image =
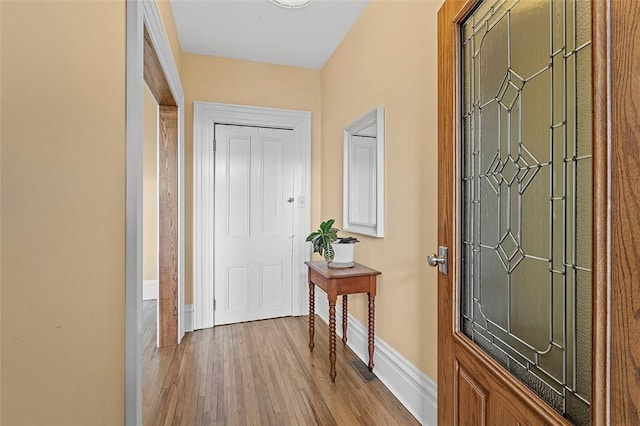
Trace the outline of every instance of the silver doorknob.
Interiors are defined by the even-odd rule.
[[[289,203],[293,203],[294,199],[293,197],[289,197],[287,201]]]
[[[444,257],[439,257],[434,253],[430,253],[427,258],[427,262],[430,266],[435,267],[441,264],[444,264],[446,260],[445,259]]]
[[[438,266],[440,272],[444,274],[448,274],[448,268],[447,264],[448,258],[448,249],[444,246],[440,246],[438,252],[438,256],[434,253],[429,254],[427,258],[427,262],[430,266],[434,267]]]

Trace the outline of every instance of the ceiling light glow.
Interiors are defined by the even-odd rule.
[[[281,7],[288,8],[302,8],[309,5],[310,4],[312,0],[271,0],[271,2]]]

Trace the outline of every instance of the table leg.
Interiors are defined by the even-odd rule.
[[[343,345],[346,345],[347,341],[348,316],[348,296],[343,294],[342,299],[342,328],[343,334],[342,339]]]
[[[315,285],[311,282],[309,282],[309,347],[312,352],[314,348],[314,335],[315,313],[315,300],[314,291]]]
[[[372,296],[371,293],[368,293],[368,344],[369,362],[368,367],[369,371],[372,371],[374,366],[373,360],[374,354],[374,331],[375,313],[375,309],[374,302],[375,296]]]
[[[336,307],[335,309],[336,301],[335,297],[333,300],[329,300],[329,327],[330,365],[330,375],[332,382],[335,382],[336,372],[335,368],[336,356],[336,321],[335,317]]]

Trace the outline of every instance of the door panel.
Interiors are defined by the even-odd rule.
[[[492,411],[495,415],[496,425],[509,426],[523,426],[531,424],[520,419],[505,408],[503,405],[497,404]]]
[[[439,71],[441,196],[439,233],[442,245],[450,246],[450,276],[440,276],[441,321],[440,350],[441,355],[439,413],[442,424],[565,423],[559,412],[580,424],[589,424],[591,340],[591,91],[590,10],[588,2],[541,1],[488,0],[481,2],[447,1],[440,12],[439,48],[441,53]]]
[[[262,308],[277,308],[282,305],[281,290],[283,284],[282,280],[283,272],[281,263],[276,263],[272,264],[262,264],[260,276],[261,304]]]
[[[225,265],[226,273],[226,282],[224,282],[224,292],[221,292],[221,299],[224,303],[222,307],[226,307],[228,313],[236,312],[245,313],[249,308],[248,298],[249,294],[248,286],[249,284],[249,264],[232,266]]]
[[[459,415],[458,420],[458,424],[469,425],[480,425],[484,426],[486,422],[487,401],[488,397],[486,390],[477,383],[470,373],[465,370],[459,363],[456,365],[457,375],[456,379],[457,395],[457,399],[456,403]]]
[[[220,154],[221,156],[226,154],[225,163],[226,172],[224,177],[226,182],[226,200],[227,211],[225,216],[226,226],[226,236],[229,238],[240,238],[249,236],[250,209],[250,202],[251,190],[250,186],[251,168],[251,138],[246,136],[241,137],[231,137],[226,141],[221,144]]]
[[[457,421],[448,424],[465,425],[478,425],[482,423],[470,422],[463,422],[462,419],[485,419],[486,425],[497,425],[514,424],[527,425],[560,424],[568,423],[548,405],[538,398],[523,384],[509,375],[501,366],[485,353],[476,349],[466,336],[458,334],[455,339],[454,369],[456,378],[460,376],[458,370],[464,372],[466,382],[475,385],[477,395],[484,395],[485,405],[469,404],[461,400],[458,391],[449,410],[457,414]],[[505,419],[509,422],[504,423]]]
[[[462,77],[462,126],[461,151],[470,157],[462,166],[460,183],[465,192],[460,209],[462,224],[461,270],[466,271],[462,279],[461,331],[556,410],[579,424],[588,424],[590,391],[591,293],[591,82],[590,3],[553,0],[520,1],[514,0],[485,0],[461,23]]]
[[[283,192],[283,178],[285,169],[284,160],[284,145],[282,140],[263,140],[262,145],[262,155],[260,160],[262,168],[262,173],[260,177],[261,195],[262,195],[261,210],[262,217],[261,224],[261,231],[264,236],[271,235],[275,236],[283,234],[283,227],[281,205],[286,198]]]
[[[552,228],[548,241],[549,250],[570,254],[569,258],[550,257],[549,297],[565,297],[567,308],[579,317],[592,310],[591,338],[556,325],[546,326],[552,340],[562,335],[569,343],[563,350],[570,355],[562,371],[545,366],[551,376],[568,372],[566,385],[591,399],[590,419],[572,419],[580,423],[607,424],[637,424],[640,419],[640,391],[635,366],[640,355],[637,331],[640,327],[638,287],[640,242],[640,204],[630,201],[638,199],[640,163],[636,154],[640,122],[640,91],[636,76],[640,75],[640,48],[636,41],[640,32],[640,3],[629,0],[592,1],[592,27],[569,29],[551,18],[548,42],[553,53],[562,47],[561,38],[568,52],[577,51],[575,55],[550,56],[550,64],[562,67],[560,73],[542,69],[539,76],[550,73],[536,90],[528,90],[536,81],[514,80],[522,99],[567,91],[567,99],[541,106],[540,111],[521,110],[520,133],[523,141],[545,131],[543,117],[548,115],[554,125],[549,129],[550,137],[569,141],[587,134],[589,126],[563,126],[565,122],[586,116],[593,116],[593,144],[565,145],[531,148],[526,154],[536,159],[549,155],[564,168],[559,180],[551,169],[544,178],[554,199],[547,218],[537,217],[537,228]],[[480,75],[481,67],[467,74],[459,73],[461,61],[468,61],[473,52],[462,55],[461,42],[467,34],[460,32],[461,25],[479,3],[475,1],[446,0],[439,14],[439,244],[449,247],[449,275],[438,274],[439,322],[438,418],[440,424],[479,424],[485,409],[487,424],[563,424],[569,422],[534,393],[500,362],[479,349],[463,331],[461,313],[476,304],[474,297],[462,297],[460,282],[469,282],[474,273],[461,267],[461,258],[470,259],[472,247],[458,244],[477,230],[460,216],[461,208],[483,184],[456,183],[466,178],[459,164],[474,164],[472,148],[459,143],[478,129],[506,136],[513,135],[510,130],[468,117],[469,109],[463,107],[473,95],[484,96],[483,90],[462,90],[465,83]],[[545,243],[518,240],[522,234],[512,235],[516,243],[500,239],[485,244],[489,249],[508,242],[493,265],[516,271],[527,260],[526,252],[544,250]],[[532,6],[530,16],[576,10],[575,23],[587,18],[583,1],[553,1],[549,8],[534,10],[537,1],[518,2]],[[532,182],[504,162],[498,166],[503,181],[529,186],[540,180],[541,167]],[[530,64],[543,55],[534,47],[521,56],[513,49],[511,57],[513,68],[535,69]],[[469,397],[475,389],[473,382],[486,392],[487,405],[467,403],[460,398],[459,385]],[[492,312],[496,325],[510,324],[509,312],[494,306]],[[507,110],[515,108],[510,88],[498,92]],[[540,330],[532,330],[533,349],[541,348]],[[506,123],[498,105],[484,110]],[[505,215],[510,211],[495,206],[484,215]],[[533,195],[529,201],[521,196],[523,205],[539,205],[540,199]],[[575,93],[575,86],[588,77],[594,81]],[[548,312],[550,319],[561,312],[552,302]],[[570,234],[568,243],[559,238],[561,226]],[[585,65],[572,75],[564,72],[578,63]],[[525,277],[535,277],[542,268],[530,268]],[[487,1],[478,8],[490,14],[492,8]],[[504,137],[493,145],[507,150]],[[513,42],[527,38],[512,31]],[[584,54],[588,38],[592,38],[590,53]],[[493,63],[504,63],[504,58],[496,53]],[[591,100],[593,107],[585,107],[581,96]],[[482,227],[482,232],[492,232],[500,227]],[[585,214],[584,206],[592,206],[593,215]],[[506,29],[496,25],[477,29]],[[521,324],[529,319],[517,312]],[[569,266],[562,275],[553,273]],[[484,298],[495,294],[487,289]],[[534,19],[526,15],[525,25]],[[460,385],[462,368],[465,384]],[[497,85],[488,74],[489,84]],[[526,326],[517,333],[527,334]],[[566,405],[574,404],[569,396]],[[592,180],[584,172],[593,173]],[[492,42],[501,43],[496,36]]]
[[[293,206],[287,199],[293,195],[293,132],[286,130],[263,129],[247,127],[217,125],[216,130],[215,235],[215,284],[216,302],[215,321],[216,325],[291,315]]]

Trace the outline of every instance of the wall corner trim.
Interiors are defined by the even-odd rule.
[[[376,336],[375,341],[374,366],[374,372],[379,379],[422,425],[437,426],[437,384],[427,376],[394,349],[387,343]],[[347,345],[358,357],[366,363],[368,362],[368,330],[356,318],[348,314],[348,338]],[[316,312],[322,320],[328,323],[328,301],[325,293],[316,287]],[[342,337],[342,307],[338,305],[336,309],[336,332],[338,336]]]
[[[142,277],[142,123],[143,109],[142,105],[143,89],[143,31],[146,26],[175,100],[179,106],[178,131],[179,136],[178,149],[178,194],[179,200],[178,227],[178,281],[179,285],[178,306],[184,306],[184,210],[184,94],[180,79],[156,3],[152,0],[126,0],[126,7],[126,213],[125,229],[126,237],[125,280],[125,404],[123,423],[127,426],[137,426],[142,424]],[[182,314],[184,310],[178,309],[178,344],[184,333]]]

